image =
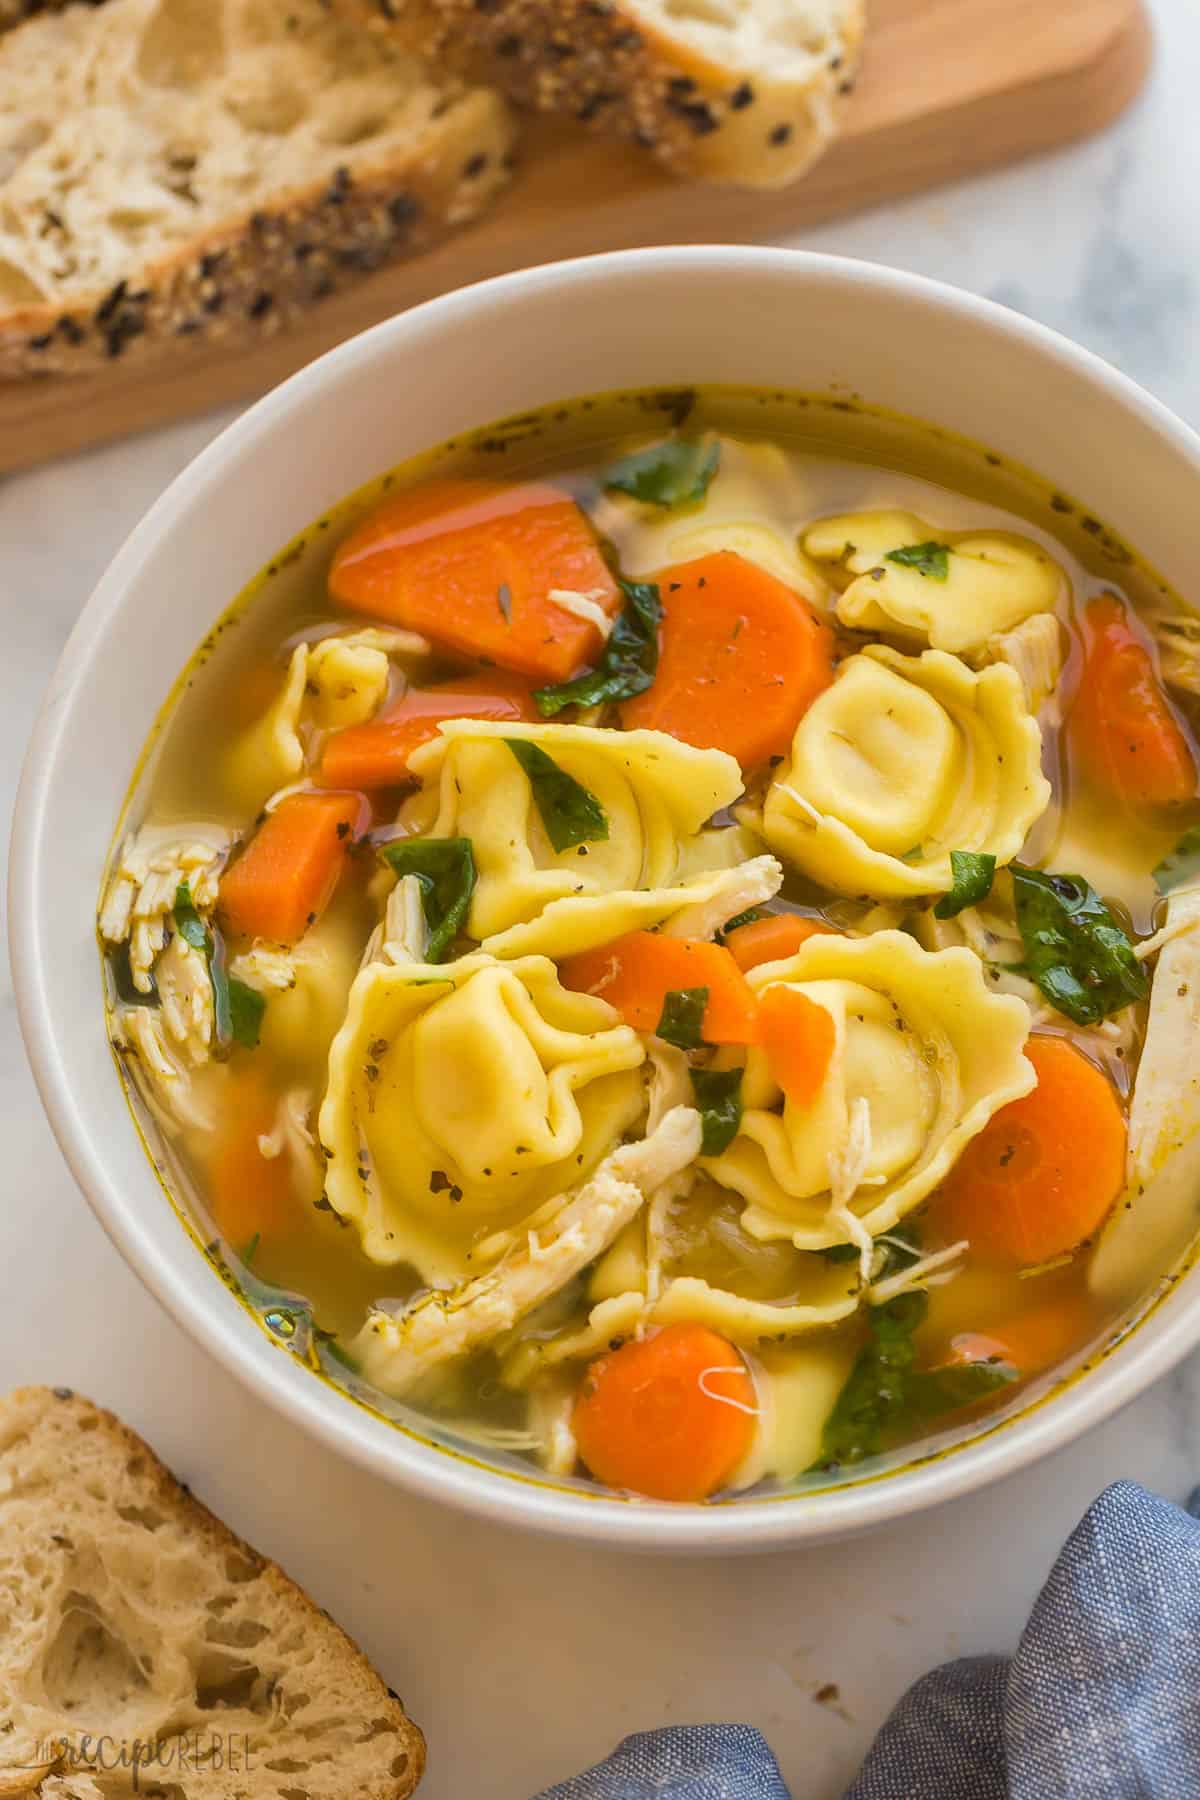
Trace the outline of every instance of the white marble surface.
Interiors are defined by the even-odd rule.
[[[291,1568],[361,1641],[405,1697],[430,1738],[429,1800],[518,1800],[602,1753],[626,1731],[673,1721],[743,1717],[762,1727],[774,1745],[797,1800],[839,1795],[890,1703],[928,1665],[959,1652],[1010,1647],[1058,1545],[1090,1498],[1111,1478],[1129,1474],[1178,1499],[1200,1475],[1200,1360],[1193,1361],[1075,1448],[987,1494],[852,1545],[729,1563],[625,1559],[512,1536],[416,1502],[352,1470],[258,1407],[165,1316],[116,1256],[75,1190],[43,1119],[22,1055],[7,968],[0,987],[0,1132],[6,1150],[0,1257],[0,1382],[69,1382],[123,1413],[212,1505]],[[1160,62],[1146,100],[1106,137],[1049,160],[809,235],[806,244],[917,269],[1003,299],[1089,343],[1195,421],[1200,421],[1200,110],[1200,19],[1191,0],[1158,0]],[[4,618],[0,766],[7,798],[40,693],[76,612],[111,553],[153,497],[224,420],[210,418],[2,483],[0,490],[0,599]],[[837,1684],[837,1705],[814,1699],[824,1683]]]

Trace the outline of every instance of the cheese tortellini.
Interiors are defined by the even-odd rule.
[[[748,978],[756,993],[784,982],[827,1011],[834,1023],[835,1046],[822,1086],[809,1106],[783,1097],[761,1049],[749,1049],[742,1087],[743,1113],[737,1136],[723,1153],[702,1163],[716,1180],[745,1198],[742,1226],[752,1236],[814,1250],[890,1230],[943,1180],[967,1144],[1000,1107],[1036,1086],[1035,1070],[1023,1053],[1030,1017],[1022,1000],[989,992],[979,960],[966,948],[929,953],[903,932],[884,931],[856,940],[824,935],[811,939],[794,958],[755,969]]]
[[[955,654],[981,652],[992,635],[1009,631],[1034,614],[1055,611],[1068,593],[1067,579],[1060,565],[1034,541],[1003,531],[943,532],[907,511],[880,511],[830,517],[806,530],[803,547],[817,562],[838,563],[854,577],[836,602],[841,623],[861,631],[882,632]],[[921,546],[933,547],[936,553],[921,566],[889,560],[895,554]]]
[[[945,891],[952,885],[951,850],[991,853],[1001,867],[1016,858],[1030,829],[1050,803],[1051,789],[1041,770],[1041,738],[1016,671],[1000,664],[975,673],[956,658],[935,650],[910,658],[884,646],[871,645],[842,664],[832,686],[819,696],[797,727],[789,756],[767,789],[761,826],[769,845],[815,880],[846,895],[886,898]]]
[[[647,577],[672,564],[689,561],[716,551],[733,551],[768,571],[821,610],[827,610],[831,599],[828,583],[813,562],[801,552],[794,528],[789,530],[786,524],[802,519],[812,500],[791,458],[778,446],[759,442],[746,443],[726,437],[722,439],[719,470],[707,492],[701,515],[687,508],[678,511],[624,506],[620,500],[608,499],[608,504],[637,515],[634,523],[622,519],[623,563],[631,574]]]
[[[379,710],[390,691],[392,658],[419,662],[431,655],[432,645],[412,632],[369,627],[350,633],[337,633],[294,647],[276,697],[261,718],[233,743],[226,760],[227,781],[246,804],[257,806],[273,792],[300,779],[304,773],[306,737],[363,723]]]
[[[645,1111],[642,1042],[605,1001],[562,988],[553,962],[536,956],[503,963],[475,953],[447,965],[371,963],[356,978],[344,1024],[330,1051],[328,1089],[320,1114],[320,1137],[328,1159],[327,1194],[335,1210],[357,1226],[366,1255],[380,1263],[410,1262],[431,1285],[458,1281],[480,1264],[472,1256],[483,1239],[529,1220],[538,1208],[580,1183]]]
[[[562,937],[561,914],[552,904],[570,897],[625,896],[640,891],[672,887],[684,871],[691,875],[703,868],[707,838],[712,840],[712,865],[722,867],[721,832],[703,833],[705,822],[742,793],[741,773],[736,760],[720,751],[698,749],[653,730],[616,731],[578,726],[498,724],[474,719],[443,722],[439,737],[412,754],[409,768],[425,785],[402,809],[401,820],[409,830],[440,838],[462,836],[471,839],[478,873],[466,929],[490,951],[504,956],[540,952]],[[514,739],[532,745],[601,806],[604,831],[559,852],[551,844],[533,782],[509,746]],[[616,911],[588,941],[596,943],[624,928]],[[687,894],[660,907],[659,919],[687,900]]]

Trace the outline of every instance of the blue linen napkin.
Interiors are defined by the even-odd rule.
[[[927,1675],[908,1692],[887,1721],[844,1800],[1200,1800],[1200,1708],[1191,1671],[1200,1640],[1200,1489],[1185,1511],[1129,1482],[1118,1482],[1101,1494],[1070,1537],[1039,1596],[1014,1656],[965,1658]],[[537,1800],[790,1800],[766,1740],[746,1725],[705,1725],[646,1732],[627,1738],[604,1763],[538,1795]]]

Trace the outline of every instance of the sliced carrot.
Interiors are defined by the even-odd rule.
[[[621,707],[624,726],[655,728],[699,747],[725,749],[748,769],[787,751],[799,720],[832,678],[832,635],[800,596],[764,569],[732,551],[721,551],[666,569],[656,576],[664,612],[658,669],[653,686]]]
[[[724,942],[743,973],[768,962],[783,960],[793,956],[814,935],[839,935],[834,927],[823,921],[790,913],[780,913],[750,922],[727,933]]]
[[[527,680],[503,671],[484,671],[425,688],[410,687],[398,703],[376,719],[332,733],[324,747],[317,778],[326,786],[365,790],[401,785],[408,780],[408,758],[413,751],[436,736],[442,720],[467,717],[504,721],[536,720],[538,715]]]
[[[301,792],[288,796],[267,816],[244,851],[221,878],[217,914],[224,929],[234,935],[261,938],[281,944],[293,944],[325,909],[337,884],[365,804],[358,794]]]
[[[757,1004],[753,993],[728,950],[706,941],[675,938],[648,931],[636,931],[595,949],[578,953],[560,964],[560,981],[569,988],[598,995],[617,1008],[627,1023],[639,1031],[655,1032],[660,1022],[667,994],[674,991],[708,988],[708,998],[702,1015],[701,1036],[708,1044],[748,1044],[757,1041]]]
[[[610,1486],[662,1500],[701,1501],[726,1484],[748,1452],[753,1438],[756,1408],[754,1386],[736,1347],[705,1326],[677,1323],[591,1363],[583,1379],[572,1419],[581,1458],[594,1477]]]
[[[222,1113],[208,1166],[208,1201],[219,1232],[239,1253],[245,1254],[256,1239],[279,1241],[297,1216],[297,1197],[293,1186],[290,1160],[286,1154],[264,1157],[258,1140],[271,1134],[276,1124],[277,1096],[252,1076],[239,1081],[232,1108]]]
[[[1196,762],[1184,730],[1157,675],[1150,652],[1130,624],[1122,603],[1108,594],[1090,602],[1085,613],[1086,662],[1067,722],[1067,739],[1081,775],[1132,807],[1170,807],[1196,799],[1198,783]]]
[[[1121,1190],[1125,1170],[1126,1126],[1121,1104],[1109,1079],[1063,1037],[1032,1037],[1026,1051],[1038,1074],[1038,1086],[1028,1095],[1001,1108],[968,1146],[934,1204],[931,1216],[939,1235],[967,1239],[979,1259],[1011,1266],[1032,1266],[1071,1251],[1099,1227]]]
[[[331,596],[350,609],[418,631],[444,647],[550,683],[567,680],[600,655],[603,637],[596,623],[553,601],[554,591],[582,594],[612,618],[620,608],[620,592],[586,516],[568,495],[544,482],[510,483],[479,479],[448,479],[427,483],[393,497],[374,510],[339,547],[329,575]]]
[[[1099,1332],[1099,1318],[1081,1297],[1061,1297],[1040,1303],[1000,1325],[971,1333],[958,1333],[951,1341],[948,1362],[960,1364],[984,1361],[1001,1361],[1014,1367],[1022,1378],[1029,1378],[1065,1360],[1072,1353],[1083,1349]]]
[[[836,1045],[836,1027],[830,1012],[797,989],[778,984],[766,988],[759,998],[760,1041],[766,1053],[769,1068],[788,1100],[802,1107],[811,1106],[823,1085]]]

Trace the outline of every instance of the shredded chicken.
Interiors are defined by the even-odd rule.
[[[830,1218],[846,1231],[848,1241],[858,1248],[860,1255],[860,1278],[864,1288],[870,1284],[874,1252],[874,1241],[868,1229],[853,1211],[851,1203],[863,1181],[870,1161],[872,1146],[870,1107],[866,1097],[860,1096],[851,1103],[846,1141],[840,1151],[831,1152],[828,1159],[831,1199]]]
[[[1160,666],[1164,680],[1171,685],[1200,696],[1200,614],[1174,614],[1159,612],[1151,617],[1151,625],[1160,650]]]
[[[572,1473],[578,1461],[578,1448],[572,1424],[576,1395],[574,1380],[551,1376],[534,1387],[529,1396],[529,1420],[536,1442],[536,1452],[539,1463],[550,1474],[564,1476]]]
[[[1012,666],[1021,678],[1030,711],[1036,714],[1056,691],[1065,662],[1063,629],[1055,614],[1044,612],[1032,615],[1012,630],[989,638],[987,646],[988,661]]]
[[[355,1342],[367,1378],[386,1392],[402,1398],[432,1371],[491,1342],[552,1295],[604,1251],[644,1204],[646,1196],[695,1158],[700,1148],[701,1120],[691,1107],[677,1107],[668,1113],[653,1136],[614,1150],[580,1188],[568,1196],[552,1222],[499,1266],[449,1294],[430,1293],[400,1317],[372,1313]]]
[[[148,1006],[122,1007],[112,1018],[113,1043],[136,1056],[143,1094],[166,1126],[210,1129],[214,1122],[212,1108],[198,1097],[193,1086],[191,1070],[181,1054],[169,1041],[161,1010]]]
[[[562,609],[595,626],[605,641],[610,636],[616,619],[611,617],[599,603],[598,592],[582,592],[570,589],[554,588],[548,591],[548,599]]]
[[[1168,900],[1165,938],[1154,973],[1146,1035],[1135,1082],[1130,1112],[1126,1190],[1106,1226],[1089,1270],[1089,1283],[1097,1293],[1117,1301],[1132,1297],[1179,1253],[1196,1230],[1197,1194],[1200,1190],[1200,1066],[1195,1049],[1200,1039],[1200,931],[1200,888],[1175,891]]]
[[[297,979],[296,961],[291,953],[277,948],[256,943],[250,949],[235,956],[229,964],[229,974],[260,992],[285,992],[294,987]]]
[[[203,916],[215,904],[219,874],[232,842],[232,833],[217,824],[146,826],[126,840],[109,883],[99,918],[100,936],[111,945],[129,942],[131,975],[135,989],[148,995],[153,990],[152,969],[167,937],[167,926],[181,884],[187,883],[195,909]]]
[[[214,1009],[212,983],[206,956],[175,933],[159,956],[155,968],[162,1022],[166,1035],[191,1065],[198,1066],[209,1058],[214,1032]]]
[[[770,899],[778,892],[783,880],[782,866],[773,855],[761,855],[743,864],[735,872],[737,877],[712,898],[686,906],[669,918],[663,927],[663,935],[692,939],[711,939],[731,918]]]
[[[908,1292],[944,1285],[961,1273],[961,1261],[970,1246],[967,1240],[962,1240],[942,1250],[934,1252],[892,1275],[869,1285],[866,1296],[870,1305],[877,1306]]]
[[[316,1151],[316,1141],[311,1127],[312,1097],[306,1089],[292,1088],[279,1099],[272,1131],[259,1135],[257,1148],[266,1160],[273,1160],[286,1152],[294,1159],[302,1163],[311,1161]]]
[[[361,968],[380,960],[398,965],[424,963],[429,937],[420,882],[416,876],[410,875],[399,880],[389,894],[386,902],[384,918],[371,934],[363,953]]]

